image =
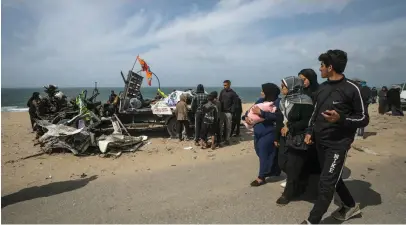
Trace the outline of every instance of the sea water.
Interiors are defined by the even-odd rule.
[[[27,104],[28,99],[30,98],[33,92],[40,92],[41,96],[45,96],[44,89],[42,88],[1,88],[1,111],[8,111],[15,112],[28,111]],[[243,103],[254,102],[258,99],[259,95],[260,95],[261,87],[233,87],[233,89],[241,98]],[[91,97],[94,87],[78,87],[76,88],[59,88],[65,95],[71,98],[74,98],[85,89],[88,93],[87,96]],[[98,89],[100,94],[96,98],[97,101],[107,102],[112,89],[117,94],[122,91],[123,91],[123,87],[100,87]],[[153,99],[156,95],[157,91],[157,87],[143,87],[141,90],[144,99]],[[178,90],[197,89],[194,87],[162,87],[161,89],[165,94],[169,94],[174,90]],[[205,87],[206,92],[217,91],[219,94],[223,87]]]

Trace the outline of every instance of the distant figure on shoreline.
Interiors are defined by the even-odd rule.
[[[401,98],[400,100],[401,87],[398,85],[393,85],[389,91],[387,93],[388,105],[390,106],[389,109],[391,111],[391,115],[394,116],[404,116],[403,112],[401,108]]]
[[[378,94],[379,100],[378,98],[379,103],[379,107],[378,110],[379,114],[384,115],[388,110],[388,103],[387,94],[388,90],[386,86],[383,86],[381,90],[380,90]]]

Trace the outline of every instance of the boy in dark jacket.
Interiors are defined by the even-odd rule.
[[[191,106],[192,112],[194,113],[195,119],[195,145],[199,147],[199,141],[201,136],[201,132],[203,124],[203,113],[202,109],[203,105],[207,103],[207,94],[205,94],[204,88],[202,84],[199,84],[196,89],[196,93],[193,98]]]
[[[204,105],[203,106],[203,113],[204,113],[202,130],[201,137],[201,143],[202,149],[204,149],[208,147],[207,138],[208,140],[208,135],[211,135],[211,146],[215,148],[215,137],[218,132],[217,131],[217,123],[219,119],[218,115],[218,111],[217,107],[215,103],[215,99],[213,95],[208,95],[208,102]]]
[[[220,126],[220,119],[222,115],[221,106],[222,108],[221,103],[218,99],[218,95],[217,91],[214,91],[209,94],[214,97],[214,101],[213,101],[217,108],[218,115],[218,119],[215,125],[216,132],[216,136],[215,140],[214,145],[211,146],[213,150],[214,149],[220,145],[221,141]]]

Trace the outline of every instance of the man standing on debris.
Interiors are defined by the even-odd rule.
[[[28,108],[29,106],[29,114],[32,127],[33,132],[36,130],[34,125],[35,123],[35,119],[39,119],[39,113],[38,109],[40,101],[40,94],[39,92],[35,92],[31,95],[33,96],[28,100],[27,105]]]
[[[225,130],[225,137],[224,142],[225,146],[230,144],[230,140],[232,123],[233,114],[235,111],[238,96],[235,91],[231,88],[231,81],[229,80],[224,80],[223,85],[224,89],[220,92],[219,99],[221,103],[222,109],[222,115],[220,119],[220,134],[223,135]]]
[[[113,104],[113,103],[117,96],[114,91],[115,90],[111,90],[111,94],[109,98],[109,103],[112,104]]]
[[[315,108],[309,123],[309,127],[305,139],[305,144],[310,144],[315,143],[319,158],[322,171],[320,177],[319,184],[318,197],[310,214],[307,220],[303,220],[302,224],[320,223],[323,216],[327,211],[332,200],[335,191],[337,192],[342,202],[341,207],[331,215],[336,219],[341,221],[345,221],[361,213],[359,204],[356,204],[352,196],[343,181],[341,177],[348,151],[351,148],[357,128],[366,127],[369,122],[369,115],[364,105],[359,86],[352,81],[347,79],[343,73],[346,67],[347,61],[347,53],[341,50],[328,50],[327,52],[320,55],[318,59],[321,63],[320,69],[322,78],[327,78],[328,80],[319,86],[319,90],[315,96]]]
[[[201,130],[203,125],[203,120],[204,116],[203,109],[203,105],[207,103],[208,102],[207,98],[209,97],[206,93],[205,95],[204,86],[201,84],[199,84],[196,89],[196,93],[193,98],[191,106],[192,112],[194,113],[195,119],[195,145],[197,146],[201,145],[199,143],[201,134]]]

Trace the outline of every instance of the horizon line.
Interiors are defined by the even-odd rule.
[[[43,89],[45,87],[1,87],[1,89],[35,89],[39,88]],[[57,86],[58,89],[63,88],[90,88],[94,89],[94,86],[86,86],[88,87],[82,86],[84,87],[76,86],[67,86],[65,87],[61,86]],[[163,88],[191,88],[191,86],[161,86],[161,90]],[[233,89],[233,87],[240,88],[257,88],[255,87],[261,88],[260,84],[259,86],[232,86]],[[124,87],[106,86],[99,86],[96,88],[123,88],[124,90]],[[221,86],[204,86],[204,88],[224,88]],[[160,88],[157,86],[149,86],[145,87],[141,87],[141,89],[144,88]]]

